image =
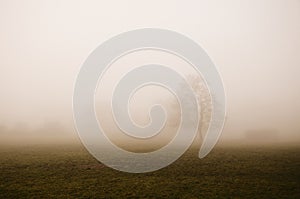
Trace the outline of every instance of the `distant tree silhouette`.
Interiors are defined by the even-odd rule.
[[[211,97],[207,86],[205,82],[202,78],[201,76],[190,75],[188,76],[187,76],[186,80],[189,84],[193,90],[198,102],[198,107],[200,108],[199,113],[200,117],[198,133],[195,139],[194,144],[202,142],[204,136],[208,128],[211,117],[212,109]],[[181,109],[177,108],[178,104],[177,101],[173,100],[170,104],[172,113],[171,119],[174,126],[178,125],[180,121],[180,110]],[[191,98],[190,100],[189,97],[184,93],[188,92],[184,90],[182,85],[186,82],[180,82],[178,86],[178,90],[177,92],[184,97],[184,103],[190,103]]]

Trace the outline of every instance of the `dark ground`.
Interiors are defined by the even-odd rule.
[[[217,147],[205,159],[199,159],[192,149],[181,158],[171,165],[161,170],[145,174],[132,174],[119,172],[106,167],[99,163],[81,146],[76,146],[36,147],[10,148],[0,148],[0,198],[128,198],[245,198],[300,198],[300,147],[253,147]]]

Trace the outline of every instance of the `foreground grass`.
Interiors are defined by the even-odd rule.
[[[130,174],[116,171],[106,167],[98,162],[81,146],[60,146],[56,147],[42,147],[4,148],[0,149],[0,198],[190,198],[300,198],[300,147],[259,148],[251,147],[218,147],[204,159],[198,159],[195,151],[191,150],[173,164],[159,171],[143,174]]]

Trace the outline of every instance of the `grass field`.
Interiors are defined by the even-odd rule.
[[[82,146],[39,147],[0,148],[0,198],[128,198],[245,198],[300,198],[300,147],[218,147],[204,159],[198,159],[196,151],[191,150],[173,164],[159,171],[143,174],[131,174],[116,171],[104,166],[95,160]]]

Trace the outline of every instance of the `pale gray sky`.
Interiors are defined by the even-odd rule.
[[[60,123],[74,131],[72,112],[72,94],[74,82],[81,65],[91,51],[101,43],[111,37],[122,32],[143,27],[163,28],[173,30],[184,34],[200,44],[205,50],[218,68],[223,78],[227,96],[228,110],[228,116],[223,135],[234,138],[242,136],[245,130],[252,129],[276,129],[287,138],[300,140],[300,102],[300,80],[298,76],[300,72],[300,0],[287,0],[201,1],[197,0],[191,1],[158,0],[146,1],[135,0],[121,1],[112,0],[108,1],[48,1],[30,0],[26,1],[2,0],[0,4],[0,89],[1,93],[0,114],[0,125],[9,126],[24,124],[33,128],[52,121]]]

